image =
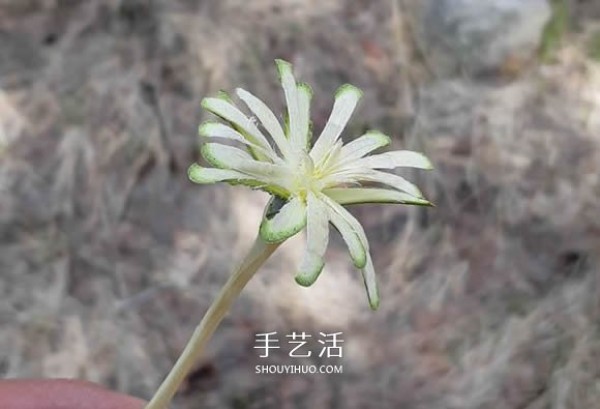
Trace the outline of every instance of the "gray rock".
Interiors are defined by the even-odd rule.
[[[0,87],[5,88],[11,88],[16,86],[28,84],[35,79],[45,62],[41,47],[36,42],[34,38],[26,33],[12,32],[4,31],[0,30]]]
[[[419,44],[435,73],[444,76],[463,74],[469,76],[480,76],[505,71],[518,71],[534,57],[539,46],[544,27],[551,15],[551,8],[546,0],[424,0],[416,3],[418,7],[416,30]]]

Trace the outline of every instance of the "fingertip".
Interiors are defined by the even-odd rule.
[[[57,379],[50,380],[6,380],[0,381],[0,408],[15,409],[143,409],[146,404],[143,400],[127,395],[111,391],[93,383],[79,380]]]

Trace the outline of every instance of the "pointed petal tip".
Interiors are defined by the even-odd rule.
[[[413,189],[409,189],[409,190],[405,192],[419,200],[419,202],[425,200],[424,195],[420,189],[415,185],[413,185]]]
[[[407,200],[403,202],[401,202],[401,204],[427,207],[436,207],[435,204],[424,198],[416,200]]]
[[[435,207],[431,202],[425,199],[419,199],[407,193],[388,188],[353,188],[349,187],[347,188],[335,188],[325,189],[323,193],[336,202],[341,205],[365,204],[369,203],[374,204],[397,204]]]

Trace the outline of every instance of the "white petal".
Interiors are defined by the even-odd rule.
[[[202,167],[196,164],[192,164],[188,170],[188,176],[191,181],[201,184],[207,184],[225,181],[233,181],[244,184],[246,183],[253,184],[255,181],[244,174],[233,170],[209,168]]]
[[[260,146],[266,150],[272,150],[266,138],[254,123],[242,112],[236,107],[229,102],[221,98],[203,98],[201,105],[208,111],[230,122],[240,130],[243,131],[244,135],[250,142]],[[272,155],[276,155],[274,151]],[[263,155],[259,155],[260,159]]]
[[[276,184],[288,190],[286,175],[288,171],[285,167],[265,162],[255,160],[246,152],[235,147],[216,143],[208,143],[203,145],[201,151],[203,156],[209,163],[218,168],[235,170],[242,173],[246,174],[267,184]]]
[[[398,151],[392,151],[366,157],[355,162],[354,166],[359,167],[364,167],[376,169],[393,169],[399,167],[409,167],[429,170],[434,168],[426,156],[418,152],[403,150]]]
[[[342,147],[342,148],[340,161],[345,163],[354,161],[379,148],[389,145],[391,141],[390,137],[378,131],[370,131]]]
[[[253,162],[257,164],[261,163],[261,162],[254,160],[250,154],[238,148],[232,146],[215,143],[207,143],[203,145],[201,150],[204,158],[211,164],[216,167],[224,169],[233,169],[238,170],[246,164]]]
[[[310,286],[315,282],[322,270],[324,265],[324,257],[329,239],[329,219],[326,205],[310,192],[307,198],[307,246],[299,271],[295,278],[297,283],[303,286]]]
[[[258,151],[276,163],[281,161],[279,157],[277,157],[271,149],[267,150],[256,144],[251,142],[240,133],[228,125],[216,122],[204,122],[199,128],[199,134],[204,137],[213,138],[222,138],[236,141],[251,147],[254,151]]]
[[[377,284],[375,271],[371,257],[368,255],[365,267],[361,271],[363,279],[367,292],[368,299],[371,309],[376,310],[379,306],[380,301],[379,292]]]
[[[330,220],[338,229],[349,247],[350,253],[354,261],[353,250],[352,246],[358,246],[351,241],[358,239],[359,243],[363,250],[363,254],[359,264],[354,260],[355,266],[361,269],[364,283],[366,287],[370,305],[372,309],[376,309],[379,305],[379,297],[374,268],[369,252],[369,246],[367,238],[361,225],[345,208],[324,196],[324,201],[330,206]],[[335,218],[334,215],[339,215],[339,218]],[[347,239],[347,237],[351,238],[350,243]],[[347,231],[348,227],[350,227],[350,231]]]
[[[199,135],[205,137],[214,137],[228,139],[237,141],[247,145],[258,146],[247,140],[244,136],[231,127],[227,125],[217,122],[212,122],[208,121],[201,124],[199,128]]]
[[[303,149],[300,122],[301,118],[299,102],[298,87],[294,78],[291,64],[283,60],[276,60],[276,63],[285,96],[288,113],[288,136],[293,149]]]
[[[272,137],[284,157],[288,157],[291,151],[290,144],[286,137],[282,128],[276,116],[266,104],[258,98],[244,89],[238,88],[236,93],[239,97],[259,120],[267,131]]]
[[[312,96],[312,90],[309,85],[302,83],[298,85],[298,101],[299,113],[298,128],[299,126],[298,134],[299,132],[298,146],[302,147],[305,152],[308,148],[309,139],[310,117],[310,103]]]
[[[362,91],[352,85],[346,84],[339,88],[336,93],[334,105],[330,116],[326,125],[318,139],[316,141],[310,153],[315,163],[319,163],[326,155],[338,138],[348,122],[362,95]]]
[[[334,171],[337,169],[341,160],[341,151],[343,147],[343,144],[341,140],[339,140],[334,143],[332,147],[327,153],[321,162],[321,169],[325,169],[327,173]]]
[[[274,209],[280,199],[275,197],[270,202],[260,227],[260,235],[265,242],[273,243],[280,242],[296,234],[304,228],[306,224],[306,206],[303,201],[296,197],[292,198],[279,209]],[[274,211],[278,211],[274,215],[270,214]]]
[[[375,171],[371,171],[367,177],[362,177],[362,181],[363,180],[385,184],[390,186],[401,191],[403,191],[419,199],[423,199],[423,196],[421,192],[418,187],[413,184],[402,177],[397,175],[383,172]]]
[[[357,168],[334,173],[323,179],[323,183],[328,186],[363,182],[363,181],[379,183],[387,185],[411,195],[418,199],[423,199],[423,196],[420,190],[413,184],[402,177],[397,175],[370,169]]]
[[[333,188],[326,189],[322,192],[333,200],[342,205],[360,204],[369,203],[391,203],[412,205],[433,206],[430,202],[424,199],[418,199],[411,195],[396,190],[376,188]]]
[[[364,268],[366,261],[369,248],[367,238],[361,225],[347,210],[324,195],[321,195],[322,200],[328,205],[328,215],[331,222],[341,234],[348,247],[349,252],[354,264],[358,268]]]

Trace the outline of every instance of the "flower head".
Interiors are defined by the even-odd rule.
[[[280,60],[276,60],[287,106],[287,116],[283,128],[275,115],[260,99],[242,89],[236,89],[237,96],[241,99],[253,116],[249,117],[234,105],[226,95],[203,99],[202,106],[226,122],[207,122],[200,126],[200,135],[208,139],[202,148],[202,155],[214,168],[192,165],[189,170],[189,178],[196,183],[224,182],[245,185],[272,193],[260,227],[260,236],[267,242],[281,242],[306,228],[307,234],[307,246],[295,281],[306,287],[314,283],[323,269],[325,252],[329,241],[329,224],[333,225],[340,233],[347,245],[354,265],[361,270],[371,308],[376,309],[379,304],[379,296],[368,241],[362,226],[342,205],[363,203],[392,203],[418,205],[430,205],[416,186],[398,175],[382,171],[402,167],[432,169],[430,161],[420,153],[402,150],[376,154],[372,152],[389,144],[391,138],[377,131],[371,131],[344,145],[340,136],[362,95],[362,91],[351,85],[344,85],[337,91],[331,115],[319,137],[312,141],[309,109],[312,92],[308,85],[296,82],[290,63]],[[228,139],[243,145],[246,150],[218,142],[212,138]],[[363,186],[365,182],[381,187]]]

